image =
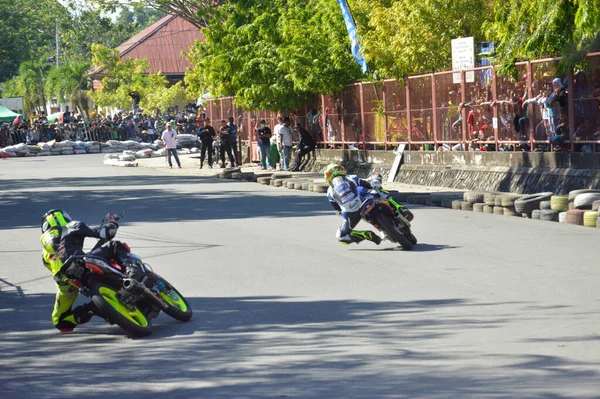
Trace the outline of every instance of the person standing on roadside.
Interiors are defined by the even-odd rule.
[[[214,129],[210,124],[210,120],[207,118],[204,122],[200,122],[201,125],[204,124],[200,128],[199,132],[199,136],[202,146],[200,160],[200,169],[202,169],[205,157],[208,151],[208,167],[212,169],[213,159],[213,143],[216,133]]]
[[[162,134],[162,139],[165,144],[165,153],[168,159],[168,163],[170,168],[172,168],[171,155],[173,155],[176,161],[179,168],[181,168],[180,160],[179,160],[177,152],[177,143],[176,141],[177,133],[172,127],[172,123],[168,122],[166,125],[166,130]]]
[[[235,159],[232,152],[230,135],[232,131],[228,125],[226,120],[222,120],[221,123],[220,133],[221,139],[220,156],[222,163],[222,168],[225,168],[225,152],[228,156],[230,161],[230,167],[235,167],[236,163],[235,164]]]
[[[257,136],[257,139],[260,156],[261,168],[263,170],[267,169],[267,167],[271,170],[273,166],[270,148],[270,141],[272,134],[270,128],[266,125],[266,121],[264,119],[260,121],[260,127],[256,129],[256,120],[254,121],[254,125]]]
[[[228,126],[230,129],[230,140],[232,148],[232,151],[236,160],[236,163],[239,164],[239,160],[237,148],[237,140],[238,128],[236,124],[235,126],[234,119],[231,115],[228,119]]]
[[[281,170],[287,171],[290,170],[290,165],[292,148],[293,144],[292,135],[292,131],[290,127],[290,117],[285,117],[280,120],[284,123],[280,127],[275,134],[280,155],[281,159]]]
[[[280,132],[280,130],[283,126],[283,118],[278,116],[278,122],[273,129],[273,133],[270,139],[270,149],[272,164],[273,168],[277,169],[277,163],[280,163],[280,159],[278,145],[278,135]],[[281,163],[280,166],[281,168]]]

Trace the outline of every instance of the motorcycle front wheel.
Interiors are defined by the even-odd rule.
[[[192,316],[192,309],[186,298],[178,292],[176,288],[163,278],[156,274],[154,275],[161,280],[166,287],[160,292],[160,298],[168,305],[164,312],[176,320],[184,322],[191,320]]]
[[[93,280],[88,282],[88,286],[93,302],[99,310],[100,315],[104,317],[110,322],[118,325],[124,330],[133,336],[140,337],[146,336],[152,333],[152,328],[150,320],[146,316],[139,308],[133,305],[124,303],[119,299],[118,290],[98,280]]]
[[[407,250],[411,250],[413,248],[413,244],[409,238],[401,231],[399,229],[396,225],[389,221],[385,215],[381,214],[376,216],[377,221],[380,226],[388,236],[391,239],[400,245],[403,249]]]

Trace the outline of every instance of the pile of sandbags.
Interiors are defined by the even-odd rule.
[[[96,153],[100,153],[101,151],[101,145],[99,142],[95,141],[91,142],[84,142],[83,145],[84,146],[87,153],[95,154]]]
[[[60,154],[63,155],[73,155],[74,153],[75,142],[68,140],[64,140],[66,141],[57,142],[52,146],[60,149]]]
[[[84,142],[80,141],[76,141],[74,144],[73,151],[74,154],[86,154],[87,152]]]
[[[24,155],[27,156],[39,156],[42,150],[43,149],[36,145],[28,145],[28,154]]]
[[[26,156],[29,152],[29,148],[28,148],[27,144],[21,143],[22,144],[18,144],[10,146],[4,147],[4,148],[0,150],[2,153],[7,155],[10,157]]]
[[[131,140],[124,141],[110,140],[106,143],[102,143],[95,141],[77,141],[75,142],[68,140],[57,142],[53,140],[46,143],[39,143],[35,145],[18,144],[0,149],[0,153],[5,157],[32,156],[66,155],[94,153],[117,154],[117,159],[121,155],[125,155],[127,159],[126,162],[131,162],[138,158],[160,157],[165,155],[164,144],[162,140],[156,140],[152,143],[141,143]],[[199,152],[196,147],[192,147],[196,142],[196,136],[187,134],[178,136],[182,139],[178,141],[178,153],[182,155]]]
[[[135,154],[136,158],[150,158],[154,152],[151,148],[146,148],[148,149],[143,149],[136,152]]]
[[[197,144],[197,136],[192,134],[180,134],[176,136],[177,147],[178,149],[183,148],[189,148]]]
[[[37,146],[39,147],[40,151],[38,154],[38,156],[50,156],[51,154],[51,146],[47,143],[38,143]]]
[[[123,151],[127,149],[124,144],[120,141],[116,140],[108,140],[106,144],[108,145],[113,152],[121,153]]]
[[[103,164],[111,166],[130,167],[137,167],[138,165],[135,156],[128,154],[122,154],[112,153],[110,154],[106,154],[104,158]]]

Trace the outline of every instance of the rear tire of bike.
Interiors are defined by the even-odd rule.
[[[192,316],[192,308],[185,297],[179,293],[179,291],[165,279],[156,274],[155,274],[163,283],[167,288],[160,293],[161,299],[169,306],[164,311],[166,314],[175,319],[182,322],[187,322],[191,320]]]
[[[100,281],[92,280],[88,282],[88,287],[91,294],[92,300],[98,309],[100,314],[110,322],[118,325],[124,330],[133,336],[140,337],[146,336],[152,333],[152,326],[150,321],[144,313],[134,306],[121,303],[118,297],[118,290]]]
[[[408,250],[412,250],[413,244],[408,237],[405,236],[398,228],[383,215],[377,215],[377,221],[378,223],[388,236],[390,238],[400,245],[403,249]]]

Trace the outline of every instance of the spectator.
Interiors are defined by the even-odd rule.
[[[230,131],[230,140],[234,156],[237,164],[240,160],[238,155],[237,146],[237,140],[238,128],[234,123],[234,119],[231,115],[228,119],[228,124]]]
[[[315,150],[316,144],[314,140],[310,134],[298,121],[295,125],[294,131],[299,135],[300,139],[297,148],[297,153],[294,166],[293,171],[299,171],[302,169],[304,157],[309,154]]]
[[[203,122],[201,122],[202,126],[199,131],[199,136],[201,144],[200,169],[202,169],[205,157],[208,152],[208,167],[212,169],[213,159],[213,144],[216,133],[214,129],[210,124],[210,120],[207,119]]]
[[[273,133],[270,139],[270,145],[271,159],[273,168],[277,169],[277,165],[280,161],[279,151],[277,141],[277,133],[283,125],[283,117],[278,117],[278,123],[274,126]]]
[[[226,163],[225,162],[225,155],[227,152],[230,162],[230,167],[235,167],[236,163],[232,152],[230,134],[231,131],[228,125],[226,120],[221,120],[220,136],[221,140],[220,149],[220,156],[222,164],[221,167],[225,168]]]
[[[550,124],[550,129],[552,134],[556,134],[556,128],[560,122],[561,112],[565,114],[566,116],[566,112],[562,112],[566,109],[567,98],[566,97],[566,91],[563,87],[562,82],[560,78],[555,78],[552,82],[553,89],[550,95],[546,99],[545,105],[547,110]]]
[[[457,133],[459,137],[462,137],[462,117],[463,119],[462,112],[463,108],[468,107],[468,105],[463,104],[465,103],[460,103],[457,110],[458,118],[452,125],[452,130],[456,133]]]
[[[257,135],[257,141],[260,155],[261,169],[265,170],[267,167],[272,170],[273,166],[270,147],[270,141],[272,134],[270,128],[266,125],[266,121],[264,119],[260,121],[260,126],[257,130],[256,125],[256,120],[254,121],[255,123],[254,127]]]
[[[306,115],[307,119],[307,126],[312,136],[317,141],[322,141],[323,137],[322,134],[322,130],[321,126],[319,122],[319,112],[314,108]]]
[[[177,133],[172,127],[172,125],[169,121],[166,125],[166,130],[162,134],[162,139],[165,144],[166,149],[164,150],[166,151],[165,155],[167,156],[168,160],[169,167],[172,168],[171,155],[175,157],[178,167],[181,168],[180,161],[177,152],[177,143],[176,141]]]
[[[154,141],[154,136],[155,132],[154,130],[155,122],[153,117],[149,116],[146,122],[146,130],[149,143]]]
[[[279,129],[275,131],[276,139],[277,144],[281,160],[280,169],[286,171],[290,169],[290,165],[292,148],[293,144],[292,137],[292,132],[289,126],[290,122],[290,117],[285,117],[280,119],[281,126],[279,124]]]

